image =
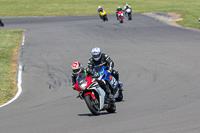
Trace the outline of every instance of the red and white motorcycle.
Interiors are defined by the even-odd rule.
[[[123,23],[123,19],[124,19],[123,15],[123,11],[121,10],[122,11],[118,11],[117,14],[119,16],[117,16],[120,23]]]
[[[85,75],[85,73],[81,73],[77,78],[76,80],[76,84],[74,86],[76,90],[80,92],[78,97],[81,97],[79,98],[84,99],[87,105],[87,106],[93,115],[99,115],[101,111],[105,110],[110,113],[114,113],[116,110],[116,104],[107,99],[107,97],[105,91],[101,88],[96,80],[95,80],[96,78]]]

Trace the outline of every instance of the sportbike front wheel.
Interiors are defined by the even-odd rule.
[[[105,20],[108,21],[108,20],[107,16]]]
[[[131,14],[128,14],[128,20],[132,20],[132,18]]]
[[[103,17],[103,21],[105,22],[106,21],[106,17]]]
[[[84,98],[87,105],[87,106],[93,115],[99,115],[100,113],[99,109],[99,105],[98,101],[93,99],[91,96],[92,95],[86,95],[85,98]]]

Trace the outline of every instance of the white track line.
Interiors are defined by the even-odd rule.
[[[4,104],[0,106],[0,108],[1,108],[11,103],[17,99],[20,95],[22,91],[22,86],[21,88],[22,80],[22,62],[20,58],[19,63],[18,73],[17,80],[18,78],[17,82],[18,80],[17,87],[18,85],[18,90],[16,94],[11,100]],[[23,33],[23,38],[21,46],[23,48],[25,41],[25,36]]]

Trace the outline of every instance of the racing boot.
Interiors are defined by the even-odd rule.
[[[115,101],[113,94],[109,93],[111,94],[108,95],[111,103],[114,103]]]
[[[115,102],[115,100],[113,94],[111,92],[109,87],[108,86],[107,84],[105,87],[105,91],[111,103]]]
[[[118,21],[119,19],[118,14],[116,12],[116,17]]]
[[[124,85],[122,83],[119,79],[118,82],[118,86],[120,91],[124,91],[123,90],[122,86]]]

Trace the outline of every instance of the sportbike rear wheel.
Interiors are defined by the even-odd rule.
[[[92,95],[86,95],[85,98],[84,98],[87,105],[87,106],[93,115],[99,115],[100,113],[99,109],[99,105],[98,101],[93,99],[91,96]]]
[[[103,19],[104,23],[106,21],[106,17],[104,15]]]

